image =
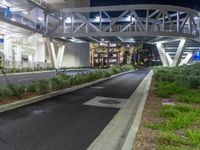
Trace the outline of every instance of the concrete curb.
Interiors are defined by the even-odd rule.
[[[35,74],[44,73],[52,72],[56,72],[56,70],[49,70],[47,71],[42,71],[28,72],[15,73],[11,73],[5,74],[8,76],[21,75]],[[2,74],[0,74],[0,77],[5,76]]]
[[[54,72],[56,73],[56,70],[47,70],[45,71],[41,71],[27,72],[13,73],[9,73],[5,75],[11,76],[16,75],[22,75],[35,74],[43,73]],[[92,68],[84,68],[82,69],[66,69],[66,71],[70,71],[83,70],[88,70],[86,69],[90,70],[91,69],[92,71]],[[0,77],[5,76],[2,74],[0,74]]]
[[[127,128],[128,132],[127,136],[122,147],[122,150],[133,150],[133,148],[135,141],[137,133],[138,130],[141,122],[143,112],[144,108],[148,95],[151,84],[153,72],[152,70],[149,75],[148,81],[147,79],[145,80],[147,80],[146,85],[144,89],[143,96],[141,97],[141,101],[136,112],[135,118],[134,116],[130,121],[130,126],[131,127]],[[131,98],[132,100],[134,99],[134,95],[133,94]]]
[[[57,91],[52,92],[47,94],[38,96],[23,100],[11,103],[10,104],[0,105],[0,113],[7,111],[24,106],[28,105],[45,100],[46,100],[53,97],[65,94],[66,93],[78,90],[95,84],[111,79],[121,75],[129,73],[135,71],[133,70],[125,72],[124,72],[114,75],[110,77],[99,79],[95,81],[86,83],[84,84],[65,89]]]
[[[151,70],[149,73],[140,84],[135,91],[129,98],[129,102],[125,108],[120,109],[120,110],[109,123],[100,134],[89,147],[88,150],[132,150],[133,148],[133,144],[140,122],[142,114],[148,93],[151,81],[151,77],[153,73]]]

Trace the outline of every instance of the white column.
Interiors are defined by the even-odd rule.
[[[22,47],[20,43],[18,46],[17,44],[17,49],[15,51],[15,59],[17,62],[21,62],[22,57],[21,52]]]
[[[178,47],[177,51],[172,64],[172,68],[173,67],[179,66],[177,65],[179,64],[183,53],[186,47],[187,43],[187,39],[181,39],[181,40]]]
[[[158,43],[156,44],[160,57],[160,58],[164,67],[170,66],[169,65],[169,61],[168,63],[167,57],[165,51],[165,50],[162,43]]]
[[[5,36],[4,39],[4,50],[5,60],[9,60],[10,62],[12,59],[12,43],[11,39],[7,36]]]
[[[61,45],[63,46],[59,46],[57,60],[57,67],[60,68],[62,64],[64,54],[65,46],[66,45]]]
[[[34,61],[37,62],[45,62],[45,43],[43,42],[37,42],[36,47]]]
[[[65,45],[60,44],[58,47],[54,45],[56,44],[52,42],[51,43],[50,39],[46,39],[48,51],[50,56],[51,64],[52,62],[53,67],[58,68],[62,66],[63,59],[65,47]],[[58,53],[55,52],[57,51]]]
[[[53,67],[57,67],[55,56],[55,50],[53,49],[52,51],[52,47],[54,48],[54,45],[52,46],[53,43],[52,44],[49,38],[46,38],[45,40],[46,42],[48,51],[50,58],[51,63]]]
[[[55,46],[53,42],[51,42],[50,45],[50,51],[52,58],[53,63],[56,69],[57,67],[58,69],[57,61],[56,57]]]

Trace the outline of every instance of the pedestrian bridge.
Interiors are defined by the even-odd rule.
[[[122,6],[117,6],[95,7],[81,8],[67,9],[63,9],[61,14],[62,18],[65,18],[65,23],[57,24],[51,28],[48,28],[47,36],[55,38],[62,38],[71,41],[91,41],[91,40],[100,42],[103,39],[108,41],[121,42],[147,42],[152,43],[161,39],[171,38],[173,39],[182,38],[195,39],[199,38],[200,24],[200,12],[191,9],[180,7],[165,5],[126,5]]]
[[[64,9],[60,15],[65,19],[65,23],[58,22],[58,24],[52,28],[48,28],[46,36],[54,38],[61,38],[61,39],[78,43],[85,42],[106,42],[129,43],[145,43],[156,44],[162,62],[164,66],[176,66],[186,64],[191,58],[195,52],[195,51],[200,49],[199,39],[200,35],[200,12],[187,8],[174,6],[164,5],[128,5],[124,6],[118,6],[96,7],[82,8]]]
[[[30,17],[25,19],[23,13],[18,12],[9,17],[4,15],[6,10],[2,8],[1,13],[0,20],[28,30],[42,34],[49,39],[47,41],[49,49],[51,49],[50,43],[52,42],[51,39],[58,39],[67,42],[81,43],[84,42],[102,42],[129,43],[127,44],[136,43],[143,43],[156,44],[162,61],[164,66],[175,66],[187,63],[196,51],[200,49],[200,12],[192,9],[181,7],[166,5],[127,5],[115,6],[97,7],[77,8],[56,10],[51,10],[47,9],[27,0],[22,0],[28,3],[31,10],[37,7],[41,10],[36,12],[43,14],[39,16],[45,16],[40,20]]]

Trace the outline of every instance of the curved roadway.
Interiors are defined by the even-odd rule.
[[[147,70],[136,70],[136,71],[122,75],[98,84],[86,88],[59,96],[34,104],[3,113],[0,113],[0,149],[3,150],[85,150],[101,132],[120,109],[114,108],[107,108],[82,105],[87,101],[97,96],[127,99],[137,87],[149,71]],[[102,87],[100,88],[93,88],[95,87]]]

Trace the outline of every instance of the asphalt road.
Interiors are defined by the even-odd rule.
[[[40,73],[26,74],[11,75],[7,75],[7,77],[10,83],[17,85],[25,85],[30,83],[35,80],[38,80],[51,78],[55,76],[56,76],[56,72],[54,71],[50,71],[52,72],[44,72]],[[78,69],[74,70],[70,70],[66,71],[66,74],[71,75],[75,75],[79,73],[83,73],[92,71],[94,69]],[[4,86],[8,84],[8,83],[5,78],[4,76],[0,76],[0,86]]]
[[[10,111],[2,113],[0,113],[0,150],[85,150],[101,132],[119,110],[115,108],[110,108],[96,107],[83,105],[83,103],[97,96],[111,97],[116,98],[128,98],[137,87],[148,72],[148,70],[138,70],[132,73],[129,73],[101,83],[69,93],[49,99],[48,100]],[[91,88],[93,87],[104,87],[102,88]]]

